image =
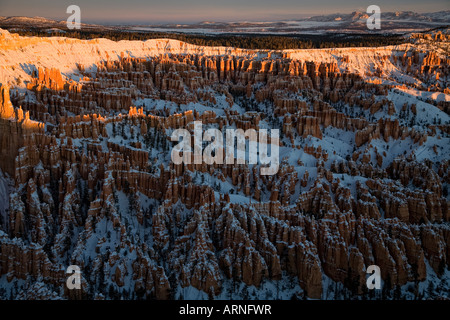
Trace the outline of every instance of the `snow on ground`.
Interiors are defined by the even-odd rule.
[[[438,276],[430,265],[428,260],[425,258],[425,262],[427,273],[426,279],[423,281],[418,283],[417,286],[418,294],[422,296],[427,296],[432,299],[433,297],[433,292],[438,293],[442,296],[445,297],[445,296],[450,297],[450,269],[445,268],[443,276]],[[416,285],[414,282],[409,282],[401,287],[401,291],[402,295],[404,295],[406,300],[414,300],[415,298],[414,292]],[[432,292],[430,295],[430,291]]]
[[[146,98],[144,99],[137,99],[132,102],[138,107],[144,107],[144,111],[161,111],[165,109],[169,109],[172,115],[174,113],[179,113],[187,111],[196,110],[201,115],[206,111],[210,111],[214,112],[218,116],[225,116],[224,109],[229,108],[229,106],[224,95],[216,95],[216,104],[212,105],[205,105],[201,103],[196,103],[192,102],[188,104],[182,104],[178,106],[176,103],[163,100],[158,100]],[[239,112],[243,112],[241,107],[237,105],[233,105],[233,109]]]
[[[434,100],[438,102],[443,101],[450,101],[450,95],[445,93],[439,92],[435,92],[421,91],[416,89],[410,88],[402,88],[400,87],[397,89],[408,94],[409,95],[416,97],[420,97],[424,99],[425,100],[429,99]]]
[[[384,72],[389,72],[396,69],[396,67],[388,61],[383,66],[382,56],[398,55],[411,48],[411,44],[401,44],[401,45],[370,48],[365,47],[351,48],[313,49],[306,49],[296,50],[298,49],[283,50],[289,54],[291,58],[305,61],[326,62],[331,63],[336,62],[342,73],[348,69],[349,72],[361,74],[362,76],[366,72],[373,72],[378,67],[382,68]],[[342,62],[340,58],[344,56],[348,56],[350,62]]]
[[[149,57],[167,53],[211,55],[226,55],[231,54],[256,59],[267,57],[270,50],[261,50],[239,49],[228,47],[210,47],[198,46],[171,39],[154,39],[143,41],[113,41],[106,39],[83,40],[60,37],[43,38],[37,37],[20,37],[5,30],[0,29],[0,65],[4,71],[0,73],[0,83],[13,82],[20,76],[24,80],[30,80],[31,72],[39,67],[52,68],[58,68],[67,77],[76,79],[79,75],[77,64],[83,65],[88,70],[101,60],[117,60],[122,52],[132,57]],[[362,75],[366,72],[372,72],[378,67],[382,67],[385,72],[393,72],[397,68],[388,61],[384,66],[380,57],[386,55],[399,54],[411,47],[410,43],[401,45],[372,48],[307,49],[282,50],[291,56],[291,58],[306,61],[327,62],[337,62],[341,71],[348,70]],[[340,57],[349,56],[349,63],[342,63]]]
[[[257,58],[261,55],[261,51],[240,49],[229,47],[207,47],[194,45],[171,39],[154,39],[143,41],[131,41],[123,40],[117,42],[103,38],[90,40],[83,40],[60,37],[21,37],[15,34],[10,34],[7,30],[0,29],[0,64],[2,72],[0,74],[0,83],[14,83],[19,76],[24,80],[30,80],[31,72],[39,67],[58,68],[64,76],[78,75],[78,64],[83,65],[87,70],[98,62],[106,60],[118,60],[122,52],[132,57],[149,57],[167,53],[210,55],[224,55],[231,54],[253,58]]]
[[[249,286],[242,282],[235,282],[229,279],[224,279],[221,293],[214,298],[218,300],[288,300],[294,297],[299,298],[303,295],[303,291],[301,288],[297,277],[283,275],[282,279],[277,281],[264,280],[259,287]],[[193,300],[208,300],[208,294],[191,286],[183,288],[179,285],[174,299]]]
[[[395,104],[397,110],[400,110],[404,103],[412,104],[416,104],[417,113],[416,117],[417,123],[424,125],[430,124],[431,125],[436,123],[433,123],[434,119],[439,120],[440,118],[441,124],[450,124],[450,116],[433,105],[422,101],[418,100],[416,95],[411,92],[403,92],[392,90],[388,93],[387,98]],[[398,121],[401,121],[400,117]]]

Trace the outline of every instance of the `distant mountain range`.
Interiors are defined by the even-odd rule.
[[[88,24],[82,24],[82,28],[113,30],[152,32],[150,31],[213,34],[289,34],[353,33],[364,33],[369,31],[366,25],[366,20],[369,16],[366,12],[355,12],[344,14],[339,13],[327,15],[315,16],[306,18],[280,21],[270,21],[252,22],[248,21],[232,22],[222,22],[206,21],[189,24],[152,24],[150,20],[148,24],[107,26]],[[428,13],[418,13],[410,11],[388,12],[381,12],[381,30],[371,31],[369,32],[393,33],[404,33],[422,31],[438,27],[450,25],[450,10],[438,12]],[[66,30],[66,22],[39,17],[0,17],[0,27],[6,29],[20,29],[32,27],[52,31],[56,29]]]
[[[393,21],[426,22],[444,23],[449,24],[450,22],[450,10],[438,12],[430,13],[417,13],[410,11],[389,12],[383,13],[382,11],[381,16],[383,21]],[[311,21],[319,21],[323,22],[338,21],[347,22],[349,23],[361,20],[365,20],[369,15],[364,12],[357,12],[359,11],[348,14],[336,14],[317,16],[312,17],[305,19]]]

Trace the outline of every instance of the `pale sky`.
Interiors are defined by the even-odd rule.
[[[306,16],[337,13],[350,13],[354,11],[365,11],[368,6],[372,4],[378,5],[382,12],[395,11],[436,12],[434,11],[450,10],[450,0],[432,0],[428,1],[418,0],[381,0],[366,2],[359,0],[343,0],[339,1],[331,0],[167,0],[161,1],[145,0],[10,0],[0,0],[0,16],[36,16],[64,20],[69,16],[66,12],[66,8],[73,3],[81,8],[81,18],[83,23],[140,23],[151,24],[173,22],[181,23],[207,21],[241,21],[245,20],[254,21],[262,21],[301,18]]]

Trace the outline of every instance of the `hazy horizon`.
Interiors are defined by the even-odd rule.
[[[211,0],[193,0],[188,2],[181,0],[167,0],[162,3],[158,2],[153,3],[143,0],[129,0],[125,2],[117,0],[106,1],[102,0],[96,2],[85,0],[74,1],[70,0],[55,1],[47,0],[36,1],[22,0],[1,0],[0,5],[0,16],[15,16],[42,17],[50,19],[64,20],[70,15],[66,13],[66,8],[73,3],[81,8],[82,23],[113,24],[152,24],[175,23],[194,23],[204,21],[226,22],[235,21],[263,21],[304,18],[310,16],[324,15],[336,13],[346,14],[356,11],[365,11],[370,4],[377,4],[383,12],[402,11],[412,11],[420,13],[435,12],[449,10],[448,0],[435,0],[427,2],[416,0],[409,1],[405,0],[396,1],[394,5],[391,1],[383,0],[376,3],[369,3],[362,5],[360,1],[354,0],[347,0],[337,3],[330,0],[308,0],[299,2],[294,0],[279,0],[275,2],[268,0],[231,0],[227,1]]]

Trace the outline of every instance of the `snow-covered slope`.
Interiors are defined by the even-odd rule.
[[[21,37],[0,28],[0,83],[15,83],[18,76],[27,81],[31,75],[31,71],[39,67],[59,69],[65,75],[76,74],[78,63],[87,68],[103,60],[114,60],[119,59],[121,53],[134,57],[146,57],[169,53],[212,55],[225,55],[246,56],[253,59],[266,57],[272,51],[240,49],[228,47],[206,47],[198,46],[171,39],[155,39],[144,41],[112,41],[107,39],[81,40],[62,37],[43,38],[35,37]],[[326,62],[337,62],[341,71],[348,71],[362,74],[379,66],[378,58],[382,55],[396,54],[409,49],[409,44],[376,48],[311,49],[299,50],[288,50],[282,51],[290,54],[291,58],[305,61]],[[342,56],[348,56],[350,59],[349,63],[340,63]]]
[[[103,60],[114,60],[119,59],[121,53],[134,57],[146,57],[169,53],[216,55],[230,54],[252,58],[257,58],[261,54],[254,50],[237,49],[229,47],[202,47],[171,39],[155,39],[144,41],[113,41],[106,39],[82,40],[59,37],[44,38],[36,37],[22,37],[4,30],[0,29],[0,83],[5,83],[13,81],[20,76],[25,80],[29,78],[34,67],[57,68],[67,75],[76,72],[78,63],[87,68]]]
[[[389,79],[390,83],[411,83],[422,84],[415,79],[407,75],[390,59],[383,59],[383,57],[401,56],[414,48],[414,44],[406,43],[401,45],[372,48],[303,49],[278,51],[241,49],[229,47],[211,47],[199,46],[171,39],[155,39],[144,41],[113,41],[106,39],[83,40],[61,37],[22,37],[4,30],[0,29],[0,83],[24,86],[24,82],[31,79],[32,71],[40,67],[45,68],[58,68],[65,77],[77,79],[80,75],[77,66],[82,65],[87,71],[100,61],[111,60],[118,60],[122,54],[132,57],[143,58],[169,53],[178,54],[193,54],[209,56],[214,55],[225,55],[244,56],[250,59],[263,59],[273,55],[287,54],[290,58],[302,61],[313,61],[317,63],[336,63],[341,72],[357,73],[363,77],[373,79],[373,73],[378,69],[383,70],[384,80]],[[446,94],[442,93],[439,100],[450,100]],[[445,57],[445,51],[440,49],[435,52]]]

